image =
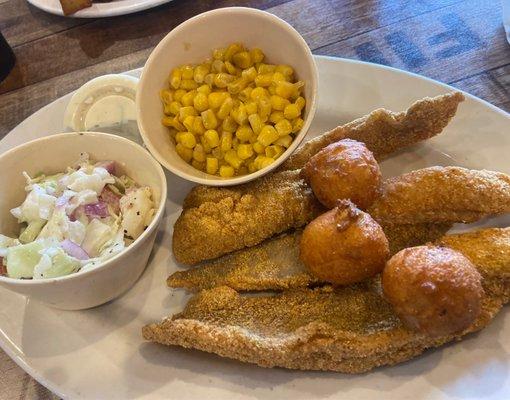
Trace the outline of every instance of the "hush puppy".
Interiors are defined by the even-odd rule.
[[[397,253],[387,262],[382,275],[382,283],[384,296],[393,306],[395,312],[409,329],[426,334],[432,337],[436,337],[458,333],[469,327],[479,315],[481,308],[481,300],[484,293],[481,282],[481,276],[474,265],[462,254],[446,247],[430,246],[420,246],[405,249]]]
[[[360,208],[365,210],[381,195],[382,187],[382,179],[379,166],[373,155],[363,143],[348,139],[344,139],[329,145],[312,157],[305,165],[302,170],[302,176],[311,187],[318,200],[325,206],[330,209],[334,207],[339,199],[349,199]]]
[[[341,200],[335,208],[321,215],[307,225],[303,232],[300,244],[300,258],[313,275],[324,281],[339,285],[346,285],[361,281],[381,272],[389,255],[388,241],[381,227],[373,220],[371,216],[355,207],[353,203],[347,200]]]

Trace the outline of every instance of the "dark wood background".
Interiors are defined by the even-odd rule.
[[[315,54],[335,56],[365,60],[408,70],[445,82],[488,101],[510,112],[510,45],[506,42],[500,0],[254,0],[248,1],[176,0],[160,7],[133,15],[102,19],[77,19],[57,17],[43,12],[31,6],[25,0],[0,0],[0,30],[14,49],[17,59],[16,68],[0,86],[0,138],[33,112],[98,75],[125,71],[142,66],[153,48],[166,33],[183,21],[199,13],[214,8],[238,5],[261,8],[277,15],[292,24],[304,37]],[[0,349],[0,399],[50,399],[55,397],[23,372]]]

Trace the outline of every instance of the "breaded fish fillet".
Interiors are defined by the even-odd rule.
[[[302,232],[298,231],[293,233],[281,235],[267,240],[256,246],[240,250],[194,268],[176,272],[167,279],[168,287],[181,287],[193,291],[208,289],[219,286],[227,286],[239,291],[282,290],[294,288],[304,288],[320,283],[317,279],[310,274],[299,259],[299,243]],[[415,225],[390,225],[383,228],[389,242],[392,254],[404,248],[418,245],[437,240],[450,228],[451,224],[419,224]]]
[[[194,204],[184,210],[174,225],[173,250],[175,258],[182,263],[192,265],[204,260],[215,258],[235,250],[256,245],[267,238],[290,229],[303,226],[320,214],[323,210],[310,189],[299,176],[299,171],[286,171],[281,173],[264,177],[256,181],[233,188],[208,191],[213,194],[198,206],[189,199],[184,204]]]
[[[464,96],[458,92],[454,92],[430,98],[425,98],[414,103],[408,110],[396,113],[385,109],[378,109],[365,116],[338,127],[305,143],[281,166],[279,170],[292,170],[302,168],[307,161],[321,149],[334,142],[348,138],[363,142],[379,161],[396,151],[432,137],[438,134],[444,129],[456,112],[459,103],[464,100]]]
[[[368,211],[379,223],[410,224],[429,222],[435,223],[454,222],[473,222],[488,216],[510,212],[510,176],[503,173],[483,170],[473,170],[457,167],[432,167],[411,172],[385,181],[382,196],[374,202]]]
[[[466,254],[482,273],[485,294],[480,315],[473,325],[460,334],[433,338],[407,330],[400,322],[389,305],[382,297],[378,279],[368,282],[334,290],[330,288],[300,289],[262,297],[243,297],[229,287],[220,287],[203,291],[190,300],[183,312],[158,324],[151,324],[143,328],[143,337],[148,340],[168,345],[177,345],[209,352],[266,367],[280,367],[309,370],[327,370],[351,373],[361,373],[383,365],[392,365],[409,359],[422,353],[425,349],[439,346],[485,327],[508,300],[510,293],[508,277],[510,273],[510,238],[508,229],[492,229],[478,234],[458,235],[452,239],[445,239],[458,250]],[[479,248],[480,252],[473,252],[473,246]],[[493,257],[488,257],[486,251],[492,252]]]

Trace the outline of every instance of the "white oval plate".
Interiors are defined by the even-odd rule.
[[[404,398],[493,399],[510,398],[510,317],[504,309],[489,327],[459,343],[428,352],[423,356],[397,366],[382,368],[363,375],[352,376],[336,373],[308,372],[261,368],[196,351],[165,347],[143,342],[140,332],[142,325],[180,311],[188,298],[184,291],[167,289],[165,278],[178,268],[170,254],[172,226],[180,211],[180,205],[191,184],[167,174],[169,192],[166,217],[149,265],[140,281],[124,296],[106,305],[88,311],[70,312],[54,310],[0,288],[0,345],[19,365],[40,382],[62,397],[77,399],[131,399],[135,398],[168,399],[332,399],[400,399]],[[319,72],[319,106],[310,136],[365,114],[378,107],[401,110],[417,99],[447,92],[452,88],[419,76],[381,66],[348,60],[317,57]],[[468,95],[454,120],[443,134],[383,163],[384,175],[392,175],[426,166],[455,164],[476,168],[487,168],[510,173],[510,161],[507,154],[510,147],[509,115],[487,103]],[[0,152],[34,138],[60,132],[65,108],[70,98],[71,93],[45,107],[24,121],[0,142]],[[507,224],[509,218],[492,221],[499,225]]]
[[[91,7],[86,8],[66,17],[85,18],[94,18],[109,17],[129,14],[152,8],[171,1],[173,0],[113,0],[109,2],[94,2]],[[64,16],[59,0],[26,0],[32,5],[49,13],[57,15]]]

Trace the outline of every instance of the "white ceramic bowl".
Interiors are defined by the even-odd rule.
[[[163,169],[145,149],[131,141],[121,137],[102,133],[88,132],[84,133],[66,133],[49,136],[26,143],[8,151],[0,156],[0,187],[9,189],[1,191],[0,200],[0,233],[12,236],[19,234],[19,226],[16,219],[10,213],[10,209],[20,204],[25,198],[24,188],[26,184],[22,172],[26,171],[32,176],[40,172],[53,173],[65,171],[66,167],[75,164],[82,152],[88,152],[93,160],[114,160],[123,172],[134,179],[138,183],[152,188],[157,211],[152,222],[139,238],[121,253],[94,269],[57,278],[36,280],[21,280],[0,276],[0,285],[8,289],[45,303],[50,306],[61,309],[76,310],[93,307],[104,303],[120,295],[133,285],[145,269],[164,211],[167,188]]]
[[[137,92],[136,101],[138,126],[145,144],[157,160],[170,171],[185,179],[202,184],[218,186],[234,185],[250,181],[267,173],[285,161],[301,142],[308,131],[316,110],[318,73],[312,54],[307,44],[297,31],[284,21],[270,13],[251,8],[233,7],[218,9],[201,14],[186,21],[167,34],[151,53],[143,69]],[[258,47],[262,49],[270,63],[291,65],[295,70],[298,79],[305,81],[305,96],[307,103],[305,111],[304,126],[284,154],[268,167],[248,175],[230,178],[225,178],[209,175],[194,168],[179,157],[165,127],[161,123],[163,108],[159,96],[159,91],[167,86],[169,73],[175,67],[188,63],[196,64],[211,56],[211,50],[220,47],[224,47],[233,42],[241,42],[249,48]]]

